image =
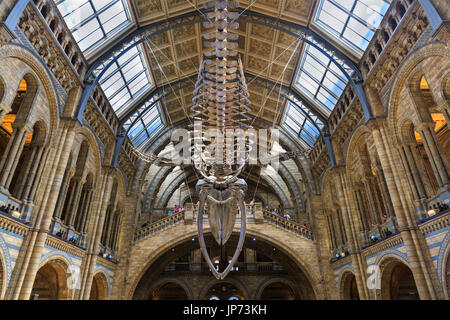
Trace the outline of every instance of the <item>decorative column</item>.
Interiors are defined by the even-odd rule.
[[[109,215],[107,223],[105,223],[106,225],[106,235],[104,245],[105,243],[106,248],[111,249],[110,242],[112,234],[113,229],[112,231],[113,222],[116,212],[115,213],[115,208],[111,208],[111,210],[109,213]]]
[[[80,231],[85,234],[87,233],[87,224],[89,219],[89,215],[92,205],[93,192],[94,188],[91,186],[85,191],[88,193],[88,197],[86,201],[86,204],[85,209],[83,213],[83,217],[81,221],[81,224]]]
[[[115,242],[118,230],[119,217],[120,211],[118,210],[116,210],[116,212],[114,216],[111,231],[111,235],[110,240],[108,244],[110,248],[112,253],[115,254]]]
[[[37,199],[42,199],[36,216],[33,220],[34,225],[24,241],[23,247],[26,248],[21,256],[17,260],[13,276],[15,282],[11,285],[12,290],[8,292],[8,299],[23,299],[28,300],[30,296],[34,282],[40,263],[52,218],[57,196],[61,187],[62,178],[66,167],[68,158],[73,144],[75,133],[74,127],[76,123],[70,120],[62,122],[58,131],[58,135],[59,139],[56,144],[50,160],[46,166],[44,173],[46,184],[39,189]]]
[[[33,144],[26,161],[26,166],[21,171],[18,181],[19,183],[14,191],[15,196],[23,201],[22,214],[22,218],[29,222],[34,204],[34,198],[30,197],[31,186],[39,184],[41,174],[47,158],[49,147],[41,142]]]
[[[190,270],[193,271],[201,271],[201,262],[202,254],[200,249],[199,249],[192,251],[191,257]]]
[[[406,174],[414,200],[416,209],[418,215],[418,219],[421,220],[427,217],[427,207],[426,203],[427,197],[422,176],[419,173],[415,159],[411,153],[410,144],[404,144],[398,148]]]
[[[47,160],[50,149],[49,144],[40,146],[35,158],[33,159],[33,163],[29,175],[30,175],[26,181],[21,197],[23,199],[34,203],[34,197],[42,175],[43,169]]]
[[[365,207],[364,202],[362,199],[362,197],[360,189],[361,188],[360,184],[358,184],[354,186],[355,192],[355,198],[357,207],[360,214],[360,217],[363,229],[361,230],[366,231],[370,230],[370,225],[368,220],[367,219],[366,211],[367,211]]]
[[[428,268],[418,238],[417,226],[413,220],[408,216],[408,206],[400,184],[401,175],[399,175],[395,160],[396,156],[392,154],[392,150],[389,145],[390,138],[384,125],[384,119],[376,119],[369,122],[369,127],[372,131],[372,134],[383,171],[392,201],[401,235],[405,245],[410,265],[416,284],[421,299],[437,299],[436,290],[431,279],[430,272],[434,272]]]
[[[14,175],[15,170],[22,151],[23,149],[26,138],[32,130],[28,126],[24,124],[20,124],[12,123],[13,131],[5,151],[2,157],[0,164],[0,188],[8,192],[9,185]]]
[[[340,202],[341,211],[349,246],[349,250],[354,268],[358,291],[361,299],[368,299],[365,275],[365,265],[360,253],[360,248],[357,239],[355,228],[355,219],[352,219],[352,215],[351,212],[355,212],[351,207],[351,200],[348,198],[350,194],[347,188],[348,184],[346,178],[345,167],[340,166],[333,169],[335,173],[335,180],[337,196]]]
[[[87,227],[92,206],[92,200],[94,192],[94,189],[92,185],[91,185],[86,188],[85,189],[85,194],[86,196],[84,201],[82,210],[80,214],[79,224],[78,229],[81,234],[80,245],[84,248],[86,248],[87,242]]]
[[[434,130],[435,122],[431,123],[423,123],[418,126],[418,130],[422,138],[425,149],[427,153],[440,188],[448,186],[449,182],[449,175],[448,173],[446,159],[443,157],[445,154],[442,150],[435,134]]]
[[[113,169],[108,167],[103,167],[103,173],[102,194],[96,212],[96,222],[94,225],[93,234],[87,248],[86,258],[86,262],[84,266],[83,276],[80,291],[80,298],[85,300],[89,299],[92,283],[94,270],[99,252],[99,247],[108,204],[110,200],[111,191],[113,182]]]
[[[372,229],[373,225],[377,226],[376,225],[380,224],[380,220],[378,207],[376,199],[376,192],[373,185],[372,177],[369,173],[365,173],[362,177],[362,181],[369,201],[370,209],[369,211],[371,216],[371,224],[370,229]]]
[[[56,221],[60,222],[62,214],[63,207],[65,203],[67,195],[68,190],[70,185],[70,181],[72,168],[69,168],[65,170],[61,189],[56,204],[54,218],[55,216]]]
[[[80,176],[76,176],[72,178],[74,179],[73,189],[74,193],[73,194],[72,200],[69,204],[68,209],[67,224],[70,228],[68,237],[69,236],[70,238],[71,234],[75,231],[74,223],[75,225],[75,219],[78,213],[79,203],[80,205],[80,199],[84,183],[87,182]]]
[[[257,270],[256,251],[251,249],[246,248],[245,251],[245,260],[247,271],[257,271]]]

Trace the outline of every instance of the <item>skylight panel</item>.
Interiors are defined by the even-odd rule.
[[[105,94],[109,100],[114,110],[118,114],[123,113],[129,105],[145,92],[146,92],[153,86],[151,78],[149,74],[148,68],[141,52],[141,47],[137,46],[132,48],[128,51],[109,67],[101,79],[100,84]]]
[[[311,98],[318,104],[329,109],[332,110],[347,84],[347,79],[337,66],[330,59],[317,49],[309,45],[306,45],[301,60],[300,59],[299,70],[297,76],[296,87],[302,92]]]
[[[55,2],[63,17],[67,25],[72,32],[81,50],[85,52],[101,44],[131,23],[126,7],[125,0],[56,0]]]
[[[367,47],[376,29],[381,21],[389,6],[388,0],[322,0],[318,8],[316,16],[316,20],[320,25],[328,30],[335,36],[341,39],[349,46],[360,51],[364,51]]]
[[[157,131],[161,129],[163,124],[160,115],[159,108],[159,104],[154,104],[149,111],[147,110],[143,117],[138,120],[129,131],[128,135],[132,142],[134,147],[138,148],[143,146],[145,141],[149,139],[154,136]],[[146,106],[148,106],[153,102],[147,102]]]
[[[315,116],[310,118],[316,123],[314,125],[309,118],[307,118],[303,111],[294,104],[289,101],[284,119],[284,125],[293,132],[305,143],[311,148],[314,144],[316,139],[319,137],[320,133],[316,125],[320,127],[322,125],[320,121]]]

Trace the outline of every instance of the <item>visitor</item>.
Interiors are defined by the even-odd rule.
[[[276,215],[279,215],[278,209],[276,208],[274,209],[273,209],[272,213]]]
[[[290,216],[287,212],[286,214],[285,212],[284,217],[286,220],[290,220],[291,217]]]
[[[448,205],[444,203],[445,204],[438,203],[438,212],[441,212],[447,209],[448,209]]]
[[[308,226],[305,222],[303,225],[304,228],[308,229]]]

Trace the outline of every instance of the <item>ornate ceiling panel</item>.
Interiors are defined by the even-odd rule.
[[[233,32],[239,33],[238,51],[243,61],[244,70],[250,74],[268,79],[274,82],[289,86],[293,78],[303,42],[293,37],[267,26],[245,23],[240,23],[239,29]],[[146,42],[146,50],[156,84],[159,86],[197,74],[202,54],[202,35],[207,32],[202,25],[198,24],[182,26],[156,36]],[[133,0],[138,16],[140,25],[142,26],[203,8],[204,1],[190,0]],[[252,11],[277,17],[300,24],[306,24],[310,13],[312,0],[301,0],[297,1],[287,0],[280,1],[272,0],[257,0],[251,7]],[[270,123],[280,118],[274,118],[283,110],[286,100],[274,93],[268,96],[268,90],[251,85],[251,76],[248,80],[252,104],[252,116],[261,118]],[[190,113],[193,86],[179,91],[170,97],[163,103],[171,123],[175,124],[180,121],[186,120],[186,115]],[[243,10],[251,4],[253,1],[240,1],[240,5]]]

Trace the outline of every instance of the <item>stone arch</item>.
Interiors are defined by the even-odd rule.
[[[423,156],[423,152],[426,152],[423,145],[420,146],[416,138],[416,134],[420,136],[423,141],[423,136],[416,131],[418,121],[412,118],[414,116],[408,116],[400,120],[398,124],[399,142],[408,151],[412,149],[415,154],[412,154],[412,160],[414,160],[414,164],[422,174],[421,175],[422,185],[426,194],[430,197],[437,192],[438,187],[439,188],[437,179],[433,171],[431,163],[428,157]],[[410,184],[410,188],[418,188],[417,183]],[[405,167],[414,165],[409,163],[405,163]]]
[[[76,130],[76,136],[81,137],[80,142],[81,140],[80,147],[82,142],[86,142],[92,152],[90,152],[93,158],[95,168],[89,168],[95,172],[94,177],[94,181],[97,181],[100,175],[99,174],[102,162],[102,152],[99,145],[94,133],[87,127],[83,126]]]
[[[75,281],[70,262],[63,256],[59,255],[50,255],[48,258],[41,262],[34,281],[31,296],[38,295],[37,300],[68,300],[73,299]]]
[[[350,140],[348,144],[346,155],[346,163],[352,163],[353,161],[353,157],[360,141],[362,139],[363,139],[364,135],[370,135],[371,137],[371,132],[367,126],[359,126],[353,133]],[[349,170],[350,170],[348,166],[346,171],[350,174]]]
[[[408,79],[413,71],[421,62],[430,57],[438,56],[450,59],[450,53],[442,43],[433,43],[418,49],[410,54],[408,58],[402,64],[398,70],[397,75],[391,87],[392,88],[389,95],[389,100],[388,104],[390,107],[388,111],[388,122],[393,132],[395,141],[399,141],[399,133],[397,129],[397,125],[400,113],[399,106],[399,101],[401,101],[401,92],[407,85]]]
[[[6,291],[6,287],[8,282],[9,275],[9,271],[6,264],[8,262],[5,260],[5,256],[3,252],[4,248],[2,247],[5,246],[6,248],[6,243],[4,243],[4,241],[0,235],[0,241],[3,241],[3,243],[0,242],[0,300],[2,300]],[[8,250],[7,247],[6,250]]]
[[[20,104],[19,108],[16,113],[16,120],[14,121],[19,121],[25,123],[30,123],[30,119],[32,112],[33,108],[35,107],[33,102],[37,97],[38,93],[40,90],[39,82],[34,74],[28,70],[24,70],[25,74],[21,77],[26,83],[26,92],[21,104]],[[17,90],[21,84],[17,83]],[[43,115],[38,115],[41,117]]]
[[[250,296],[248,291],[244,284],[238,279],[228,277],[222,280],[214,279],[209,280],[202,288],[198,296],[198,300],[204,300],[206,294],[210,288],[217,284],[222,283],[229,283],[238,288],[243,295],[244,300],[249,300]]]
[[[418,299],[418,293],[414,278],[408,262],[400,255],[396,255],[392,253],[387,253],[377,259],[377,264],[380,268],[380,277],[381,289],[376,291],[381,300]],[[405,294],[409,294],[411,296],[405,296]]]
[[[353,271],[354,270],[347,269],[341,273],[339,284],[339,287],[340,299],[345,300],[359,300],[359,296],[358,289],[356,283],[356,277]]]
[[[292,261],[296,267],[302,271],[304,276],[311,286],[312,292],[315,298],[322,296],[321,287],[319,280],[319,275],[314,272],[315,268],[310,264],[315,262],[308,262],[303,258],[299,256],[291,246],[285,242],[281,242],[267,234],[266,230],[252,230],[248,227],[246,237],[255,237],[266,242],[275,248],[275,247]],[[166,239],[165,244],[157,248],[146,257],[142,256],[144,261],[138,265],[138,269],[133,273],[134,275],[133,279],[130,279],[130,285],[125,294],[125,299],[133,299],[133,296],[141,279],[150,267],[167,252],[172,248],[190,240],[197,235],[197,230],[195,226],[187,230],[184,228],[178,233],[171,231],[176,236],[171,240]],[[204,234],[208,234],[210,232],[209,228],[204,228]],[[309,240],[303,239],[301,241],[311,242]],[[265,225],[266,229],[269,225]],[[303,249],[305,246],[301,245]]]
[[[0,75],[0,110],[3,109],[2,105],[3,99],[5,95],[6,88],[5,83],[2,77]]]
[[[6,44],[0,48],[0,61],[6,58],[16,58],[20,60],[32,69],[42,84],[44,90],[48,101],[50,126],[49,135],[51,139],[56,136],[59,123],[59,111],[58,104],[59,100],[57,95],[57,91],[51,76],[48,70],[36,56],[27,49],[18,45],[12,44]],[[6,90],[5,97],[9,96],[7,100],[3,103],[9,103],[8,101],[14,98],[14,92],[11,90]]]
[[[109,287],[107,278],[106,274],[102,271],[97,271],[99,272],[95,273],[92,282],[91,291],[89,300],[107,300],[109,297]]]
[[[153,292],[156,288],[160,287],[168,283],[173,283],[184,289],[185,295],[186,293],[187,300],[194,300],[195,298],[191,288],[183,279],[175,277],[166,276],[160,279],[159,279],[150,287],[149,292]]]
[[[288,279],[283,277],[272,277],[262,281],[258,286],[254,295],[254,299],[257,300],[261,300],[261,297],[265,289],[269,286],[275,283],[282,283],[286,285],[291,289],[294,294],[298,295],[298,293],[295,289],[296,287],[295,283]]]
[[[438,278],[441,284],[443,289],[444,295],[446,295],[447,299],[450,299],[450,233],[447,233],[441,243],[440,249],[438,255],[437,264],[437,268]]]

